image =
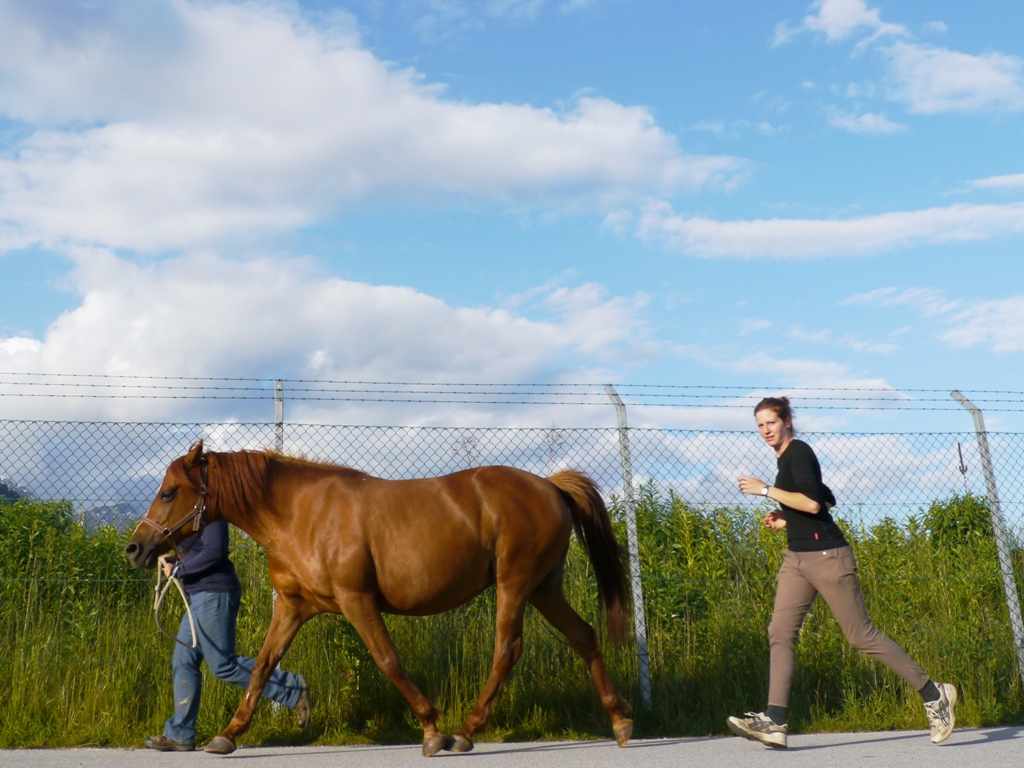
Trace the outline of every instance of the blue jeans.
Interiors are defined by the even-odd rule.
[[[235,655],[236,620],[241,596],[240,591],[226,592],[202,592],[189,596],[198,635],[198,646],[194,651],[176,643],[173,658],[174,716],[165,723],[164,735],[180,743],[194,743],[196,735],[195,725],[200,702],[202,678],[200,667],[204,657],[212,674],[218,679],[244,688],[248,686],[255,659]],[[301,695],[301,682],[297,675],[277,669],[272,674],[261,695],[288,708],[293,708]],[[179,630],[178,639],[187,645],[193,645],[188,617],[184,615]]]

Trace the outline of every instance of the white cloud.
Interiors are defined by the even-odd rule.
[[[878,342],[859,338],[853,334],[847,334],[836,340],[838,345],[855,351],[876,354],[888,355],[895,352],[900,348],[897,344],[889,342]]]
[[[547,0],[487,0],[486,7],[489,14],[497,17],[506,16],[532,18],[547,4]]]
[[[787,333],[788,337],[801,342],[809,343],[828,344],[859,352],[888,355],[898,350],[898,345],[891,342],[878,342],[862,339],[854,334],[845,334],[836,338],[831,329],[826,329],[810,332],[798,326],[793,328]]]
[[[696,130],[709,131],[717,135],[722,136],[725,130],[724,121],[700,121],[692,126],[692,130]]]
[[[875,94],[875,86],[873,82],[869,81],[862,83],[849,83],[845,90],[845,96],[856,99],[863,98],[873,98]]]
[[[868,8],[864,0],[817,0],[809,6],[817,12],[806,15],[796,28],[783,21],[776,27],[774,42],[776,46],[787,42],[800,32],[813,32],[824,33],[826,38],[830,43],[844,40],[859,32],[868,32],[868,36],[863,42],[869,42],[885,35],[907,35],[907,29],[902,25],[883,22],[880,17],[880,11],[876,8]]]
[[[748,318],[739,320],[739,331],[740,335],[746,335],[750,333],[769,328],[771,326],[771,322],[765,319],[757,318]]]
[[[466,4],[455,0],[420,0],[408,7],[415,14],[412,23],[412,30],[426,43],[435,45],[440,44],[462,33],[481,32],[486,26],[481,18],[472,14]]]
[[[840,394],[844,390],[855,390],[860,389],[871,390],[877,395],[878,391],[897,391],[882,378],[865,378],[852,374],[848,365],[833,361],[796,358],[783,358],[762,352],[756,352],[722,364],[723,367],[736,372],[772,375],[785,382],[792,382],[793,386],[812,387],[820,391],[820,397],[826,398],[830,395]]]
[[[890,121],[884,114],[867,113],[857,116],[832,108],[828,114],[828,121],[830,125],[855,133],[882,134],[888,134],[903,131],[907,129],[906,125]]]
[[[643,240],[663,242],[683,252],[704,257],[738,256],[745,257],[766,256],[788,258],[870,253],[927,243],[979,240],[1024,231],[1024,203],[997,205],[975,205],[961,204],[915,211],[901,211],[841,220],[782,219],[723,221],[675,213],[667,202],[653,202],[644,208],[638,222],[637,233]]]
[[[960,306],[960,302],[947,299],[944,292],[934,288],[913,288],[901,290],[895,287],[885,287],[868,292],[851,296],[841,301],[839,305],[866,305],[884,307],[898,307],[905,306],[918,310],[925,317],[931,317],[953,311]]]
[[[778,356],[767,352],[761,351],[737,355],[731,348],[710,348],[702,345],[678,346],[675,352],[710,368],[745,374],[754,374],[782,384],[792,389],[812,389],[826,399],[832,396],[847,397],[847,390],[871,390],[873,398],[881,391],[895,393],[899,392],[883,378],[867,378],[853,374],[847,364],[829,360],[819,360]],[[776,393],[766,391],[762,393],[749,393],[745,396],[748,400],[756,394],[761,397]]]
[[[799,326],[794,326],[787,334],[788,337],[798,341],[816,343],[825,343],[831,341],[831,330],[825,329],[811,332],[805,330]]]
[[[1024,294],[1005,298],[968,301],[947,298],[945,292],[931,288],[915,288],[900,290],[894,287],[887,287],[847,298],[841,303],[885,307],[908,307],[918,311],[923,318],[939,320],[943,326],[936,336],[956,349],[987,344],[996,352],[1003,353],[1024,351]]]
[[[823,431],[849,427],[851,413],[866,407],[879,411],[879,398],[885,398],[892,407],[910,399],[881,379],[871,379],[853,376],[847,366],[836,362],[777,357],[763,354],[728,359],[720,350],[690,349],[684,353],[711,368],[756,375],[764,379],[794,381],[793,385],[777,390],[756,390],[734,396],[724,396],[713,405],[684,407],[639,404],[630,406],[629,413],[630,425],[638,427],[752,431],[753,421],[752,407],[763,397],[787,395],[794,399],[800,430]],[[842,401],[845,412],[815,410],[814,405],[831,399]],[[850,390],[865,390],[861,396]]]
[[[757,124],[757,129],[762,135],[769,136],[773,136],[787,129],[786,126],[774,126],[770,123],[766,121],[763,121]]]
[[[974,180],[969,184],[970,189],[991,189],[1001,191],[1024,189],[1024,173],[995,176]]]
[[[439,44],[461,35],[484,30],[491,21],[510,20],[514,22],[531,21],[539,16],[544,8],[551,5],[550,0],[486,0],[482,3],[469,0],[406,0],[401,5],[411,18],[413,31],[429,44]],[[564,0],[556,5],[561,14],[585,10],[593,6],[596,0]]]
[[[564,12],[569,12],[579,10],[583,10],[591,7],[595,4],[596,0],[566,0],[559,5],[559,8]]]
[[[143,266],[102,251],[79,251],[71,280],[82,298],[78,307],[54,320],[42,341],[22,338],[0,339],[0,371],[187,376],[237,376],[394,381],[532,381],[585,371],[600,375],[662,354],[644,319],[647,296],[615,297],[596,284],[556,288],[534,298],[531,312],[542,320],[505,309],[456,307],[408,287],[369,285],[321,275],[313,261],[258,258],[242,262],[205,254],[190,254]],[[151,401],[46,402],[50,417],[155,418],[181,414],[181,402]],[[291,409],[293,419],[314,411],[318,418],[335,419],[341,406],[306,404]],[[419,418],[442,418],[453,406],[419,410]],[[5,411],[34,404],[6,399]]]
[[[649,407],[643,413],[651,426],[678,425],[694,428],[713,428],[748,429],[752,419],[751,407],[762,397],[784,394],[794,397],[801,428],[808,430],[836,429],[848,424],[849,415],[832,412],[800,412],[801,403],[813,398],[819,402],[834,399],[840,400],[851,410],[867,407],[877,409],[881,397],[891,398],[890,404],[894,406],[909,398],[882,378],[860,376],[853,372],[847,364],[834,361],[781,356],[762,351],[737,355],[730,349],[690,346],[676,351],[713,370],[718,369],[782,383],[784,388],[774,391],[752,391],[731,401],[725,400],[716,407],[677,409],[681,412],[674,416],[668,408]]]
[[[521,19],[534,19],[543,9],[551,4],[550,0],[484,0],[484,2],[470,2],[466,0],[415,0],[407,5],[412,8],[423,8],[429,13],[439,14],[449,18],[460,18],[471,17],[475,14],[494,19],[506,18]],[[596,0],[564,0],[558,4],[558,10],[565,12],[584,10],[592,6]]]
[[[685,156],[645,109],[585,95],[564,112],[513,104],[470,104],[445,98],[441,86],[426,84],[416,71],[394,69],[360,46],[342,16],[333,28],[313,27],[286,7],[266,4],[193,3],[180,0],[162,8],[165,35],[146,26],[153,52],[116,25],[97,22],[83,32],[62,32],[53,18],[33,15],[25,4],[0,4],[0,112],[42,128],[0,156],[0,244],[75,242],[145,250],[159,250],[207,244],[238,233],[250,235],[302,226],[359,201],[442,202],[460,196],[507,205],[609,210],[641,195],[740,183],[745,163],[734,158]]]
[[[979,301],[971,304],[953,316],[950,321],[952,327],[939,337],[955,348],[963,348],[987,343],[997,353],[1019,352],[1024,350],[1024,296],[1019,295],[1003,299]]]
[[[930,114],[949,111],[963,111],[998,107],[1017,109],[1024,107],[1024,88],[1020,77],[1024,64],[1019,57],[993,52],[978,56],[924,44],[897,42],[885,50],[891,61],[892,97],[907,103],[911,112]]]
[[[783,44],[802,32],[823,33],[829,43],[862,36],[852,51],[856,54],[883,37],[905,38],[886,45],[883,50],[888,59],[890,92],[889,97],[907,104],[911,112],[927,114],[993,108],[1024,109],[1024,86],[1020,77],[1024,64],[1019,57],[997,52],[975,55],[917,42],[904,25],[882,22],[879,8],[869,8],[863,0],[819,0],[810,7],[817,12],[807,15],[797,27],[784,22],[776,26],[775,45]],[[939,20],[926,24],[929,32],[946,32],[946,25]]]

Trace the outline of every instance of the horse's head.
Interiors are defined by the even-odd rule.
[[[181,541],[199,530],[205,524],[204,515],[206,504],[206,469],[207,457],[203,452],[203,443],[200,439],[190,449],[188,454],[173,461],[169,466],[155,498],[131,537],[125,549],[125,556],[134,567],[150,569],[155,567],[159,556],[177,547]]]

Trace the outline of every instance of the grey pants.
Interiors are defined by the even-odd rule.
[[[927,684],[929,677],[898,645],[875,628],[866,611],[856,574],[856,561],[850,546],[822,551],[796,552],[785,549],[783,562],[777,577],[777,588],[773,617],[768,630],[770,645],[770,675],[768,704],[787,708],[795,663],[795,649],[801,625],[816,595],[820,593],[830,608],[851,646],[876,658],[907,681],[917,691]]]

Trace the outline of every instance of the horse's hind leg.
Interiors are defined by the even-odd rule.
[[[548,578],[528,599],[553,626],[565,636],[587,664],[592,678],[597,688],[603,705],[611,720],[615,737],[619,746],[624,746],[632,734],[633,722],[624,716],[623,711],[627,704],[615,691],[603,661],[594,629],[581,618],[567,601],[562,590],[562,581],[559,574],[558,578]]]
[[[344,614],[359,634],[381,671],[403,695],[423,725],[424,731],[423,756],[429,757],[450,746],[451,739],[436,729],[436,722],[441,713],[406,675],[382,617],[372,596],[363,594],[345,596],[340,602]]]
[[[238,737],[247,731],[265,685],[304,622],[316,613],[304,600],[294,603],[280,594],[275,602],[272,620],[263,645],[255,663],[245,695],[225,731],[217,736],[206,746],[205,751],[220,754],[229,754],[235,750]]]
[[[514,665],[521,656],[523,623],[526,604],[525,597],[518,588],[506,586],[499,581],[497,592],[497,605],[495,649],[491,672],[474,707],[463,726],[455,735],[455,741],[451,749],[458,752],[470,751],[473,747],[472,735],[485,728],[495,702]]]

